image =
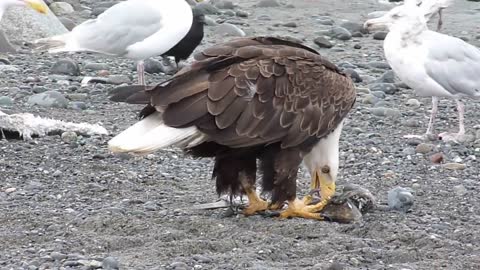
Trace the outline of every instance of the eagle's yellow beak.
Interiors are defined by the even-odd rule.
[[[44,1],[38,0],[25,0],[28,6],[40,13],[45,14],[46,14],[48,10],[47,6],[42,2]]]

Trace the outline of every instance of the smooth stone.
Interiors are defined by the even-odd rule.
[[[384,40],[386,37],[388,33],[389,32],[383,31],[378,31],[380,32],[376,32],[373,36],[373,39],[376,40]]]
[[[53,91],[52,90],[48,91],[30,96],[27,102],[31,105],[37,105],[47,107],[53,107],[66,108],[68,105],[68,100],[64,95],[57,91]]]
[[[280,7],[280,3],[276,0],[261,0],[257,5],[257,7],[262,8]]]
[[[50,5],[49,7],[53,13],[58,16],[69,14],[74,12],[74,9],[72,5],[68,3],[64,2],[55,2],[51,4]]]
[[[369,85],[369,89],[373,92],[374,91],[379,91],[383,92],[387,94],[395,94],[398,90],[398,89],[394,84],[388,83],[375,83]]]
[[[406,105],[407,105],[414,108],[419,108],[421,105],[420,101],[419,101],[416,99],[409,99],[408,101],[407,99]]]
[[[435,146],[433,144],[421,143],[416,146],[416,151],[417,153],[426,154],[432,151],[434,151],[433,150]]]
[[[464,170],[466,168],[466,164],[458,163],[445,163],[447,164],[443,164],[442,167],[449,170]]]
[[[333,45],[326,37],[322,36],[321,36],[314,39],[314,43],[320,47],[321,48],[329,48],[333,47]]]
[[[244,31],[235,25],[228,23],[224,23],[217,26],[217,28],[215,30],[215,34],[225,36],[227,36],[242,37],[246,35]]]
[[[374,82],[378,83],[394,83],[395,81],[395,75],[394,71],[390,70],[389,70],[382,74],[383,75]]]
[[[61,59],[59,60],[55,63],[54,64],[50,70],[51,75],[52,74],[63,75],[67,75],[76,76],[80,75],[80,69],[78,65],[75,61],[71,59],[65,58],[66,59]]]
[[[7,96],[0,96],[0,106],[8,106],[13,105],[14,102],[12,98]]]
[[[399,211],[406,212],[413,206],[414,202],[414,197],[411,192],[411,190],[406,188],[400,187],[395,187],[389,191],[387,197],[388,201],[388,205],[391,210],[395,210]]]

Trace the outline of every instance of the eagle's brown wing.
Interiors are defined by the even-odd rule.
[[[195,126],[217,143],[231,147],[244,147],[281,142],[283,147],[297,146],[310,137],[322,138],[332,132],[347,114],[354,104],[356,95],[352,80],[336,68],[332,63],[301,45],[292,42],[260,37],[239,39],[208,48],[195,56],[197,61],[167,82],[146,91],[151,95],[151,105],[162,111],[165,124],[175,127]]]

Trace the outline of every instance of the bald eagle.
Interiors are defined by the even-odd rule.
[[[270,37],[254,37],[237,39],[210,47],[194,55],[195,61],[167,81],[152,87],[138,86],[119,87],[112,92],[110,100],[135,104],[147,104],[140,114],[141,120],[110,140],[107,147],[113,152],[127,152],[135,154],[146,154],[170,146],[178,146],[194,157],[209,157],[215,160],[213,175],[216,181],[217,194],[246,195],[250,203],[243,213],[248,216],[264,210],[281,210],[286,202],[289,206],[279,214],[281,218],[296,217],[323,219],[318,212],[326,206],[334,193],[339,164],[339,140],[344,120],[356,100],[356,93],[352,79],[313,49],[285,39]],[[312,177],[311,189],[320,189],[321,201],[313,204],[311,196],[306,196],[301,200],[296,198],[296,185],[297,173],[302,162],[308,167]],[[264,193],[271,195],[271,202],[267,202],[258,196],[255,189],[257,168],[257,159],[262,177],[261,186]]]

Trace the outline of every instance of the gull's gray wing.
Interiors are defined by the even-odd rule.
[[[125,1],[115,5],[108,9],[96,19],[88,20],[74,28],[71,33],[80,47],[85,50],[114,55],[122,55],[126,53],[126,48],[133,44],[141,41],[158,31],[161,27],[161,15],[157,10],[152,8],[148,1]]]
[[[445,35],[436,32],[430,31],[428,37],[424,40],[428,46],[428,54],[425,63],[425,68],[428,76],[430,77],[453,95],[476,97],[480,97],[480,50],[474,46],[467,43],[460,39]]]

